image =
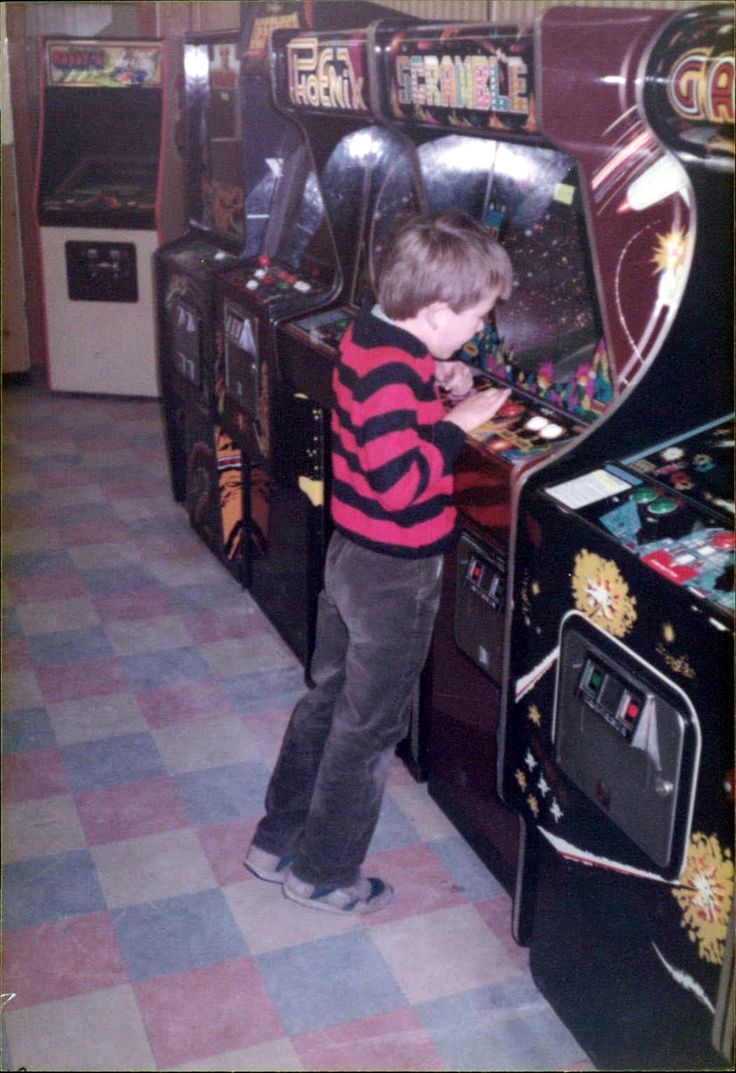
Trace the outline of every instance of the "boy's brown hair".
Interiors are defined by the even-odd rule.
[[[510,296],[512,284],[512,269],[508,255],[501,245],[470,216],[458,209],[429,215],[413,217],[400,227],[387,249],[379,274],[378,299],[384,313],[393,320],[403,320],[413,317],[422,309],[437,301],[445,303],[457,314],[481,301],[489,291],[504,299]]]

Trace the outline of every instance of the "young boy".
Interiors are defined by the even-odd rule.
[[[365,914],[387,906],[394,892],[385,880],[361,877],[360,869],[378,819],[386,779],[396,744],[406,735],[410,697],[427,655],[440,594],[443,554],[453,543],[452,467],[468,432],[494,415],[508,396],[508,390],[490,389],[465,398],[447,413],[437,393],[437,382],[457,396],[468,393],[473,377],[465,363],[449,360],[479,329],[498,298],[509,297],[512,268],[506,253],[469,215],[455,211],[412,219],[399,230],[385,256],[378,288],[379,305],[360,314],[344,338],[334,376],[332,513],[335,528],[327,553],[324,589],[319,600],[317,639],[311,671],[315,685],[295,707],[267,793],[265,817],[260,821],[244,864],[260,878],[283,884],[283,894],[296,902],[326,911]]]

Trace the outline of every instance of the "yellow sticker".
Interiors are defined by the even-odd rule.
[[[564,204],[571,205],[575,194],[575,189],[572,185],[563,183],[558,183],[555,188],[554,195],[554,199]]]
[[[308,498],[314,507],[318,507],[324,505],[324,482],[321,480],[315,480],[306,476],[299,476],[298,483],[300,489]]]

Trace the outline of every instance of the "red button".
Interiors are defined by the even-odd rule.
[[[508,402],[499,410],[499,416],[508,417],[516,416],[525,412],[526,407],[519,403]]]
[[[736,543],[734,532],[724,531],[716,534],[712,539],[712,543],[715,547],[725,549],[733,549]]]

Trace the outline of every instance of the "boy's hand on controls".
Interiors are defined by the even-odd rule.
[[[469,393],[473,386],[473,377],[470,367],[463,361],[437,361],[435,363],[435,379],[447,392],[454,396],[463,397]]]
[[[475,429],[494,416],[507,400],[511,393],[511,389],[489,388],[459,402],[445,418],[458,426],[467,433]]]

